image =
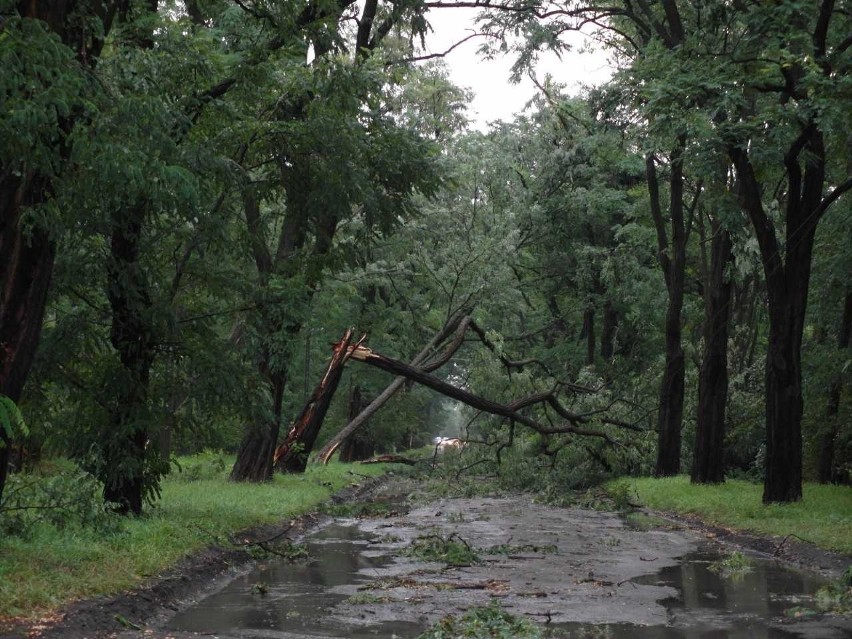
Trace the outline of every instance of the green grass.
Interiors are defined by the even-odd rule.
[[[0,620],[15,618],[35,619],[72,600],[117,592],[137,585],[147,578],[162,572],[187,555],[211,544],[225,542],[230,534],[255,525],[280,522],[315,509],[335,491],[364,479],[350,474],[351,465],[333,463],[323,467],[312,465],[304,475],[287,476],[277,475],[271,483],[259,484],[230,483],[226,477],[231,464],[204,465],[203,472],[174,474],[164,480],[161,500],[141,517],[128,519],[118,534],[105,534],[83,529],[61,531],[46,525],[40,526],[26,539],[7,537],[0,539]],[[356,467],[359,474],[379,475],[387,469],[377,464]],[[191,467],[197,460],[187,459],[183,467]],[[200,478],[188,481],[189,473]]]
[[[624,478],[607,484],[607,490],[627,484],[631,494],[636,496],[642,504],[654,509],[696,515],[710,523],[767,535],[783,536],[794,535],[826,549],[852,554],[852,488],[844,486],[805,484],[803,488],[803,501],[791,504],[762,504],[762,485],[735,480],[730,480],[720,485],[691,485],[687,476],[668,478]]]

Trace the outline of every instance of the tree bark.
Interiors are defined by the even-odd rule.
[[[595,309],[593,305],[589,304],[584,311],[583,318],[583,325],[580,338],[586,340],[586,354],[585,363],[588,367],[594,365],[596,348],[595,331],[594,325]]]
[[[268,372],[268,368],[264,367],[272,393],[272,419],[264,423],[247,425],[230,477],[234,481],[264,482],[271,479],[273,472],[273,458],[280,430],[283,396],[286,379],[285,374]]]
[[[112,312],[111,341],[119,356],[124,372],[119,391],[110,410],[109,431],[103,436],[108,445],[104,447],[101,476],[105,484],[104,499],[118,504],[119,512],[141,514],[147,477],[146,448],[148,440],[148,394],[151,368],[155,359],[153,330],[150,324],[151,302],[148,284],[140,260],[141,243],[146,212],[146,205],[139,205],[117,214],[112,232],[107,273],[107,295]]]
[[[274,452],[274,466],[285,473],[301,473],[305,471],[308,458],[312,451],[314,444],[343,373],[345,363],[349,356],[351,339],[353,330],[348,329],[339,343],[334,345],[334,354],[321,380],[313,392],[310,399],[293,425],[284,441]]]
[[[787,242],[784,251],[779,245],[773,223],[763,208],[761,187],[746,151],[737,145],[728,148],[741,182],[740,196],[744,210],[748,213],[759,244],[767,287],[769,314],[769,344],[766,361],[766,462],[763,503],[799,501],[802,496],[802,440],[801,421],[803,410],[802,390],[801,347],[807,303],[815,231],[820,218],[831,203],[852,186],[849,180],[823,199],[822,192],[825,181],[825,149],[822,134],[812,122],[806,126],[788,150],[785,159],[787,174],[787,199],[784,220]],[[803,171],[799,161],[803,150],[807,150]]]
[[[0,184],[0,284],[0,376],[0,393],[18,403],[33,361],[40,337],[46,301],[55,261],[55,245],[44,230],[34,229],[28,236],[22,227],[21,217],[28,194],[22,183],[10,184],[8,179],[5,184]],[[0,429],[0,500],[7,480],[12,443],[4,429]]]
[[[600,351],[602,359],[607,362],[611,361],[614,355],[615,338],[618,328],[618,314],[610,299],[604,302],[601,336],[601,342]]]
[[[658,435],[657,459],[655,469],[655,476],[670,476],[680,473],[681,437],[685,381],[685,358],[681,342],[681,319],[684,296],[686,249],[687,236],[684,222],[683,155],[687,138],[682,134],[671,154],[671,175],[669,181],[669,202],[668,213],[671,230],[670,242],[665,226],[654,157],[650,154],[646,159],[646,175],[658,244],[658,258],[668,293],[668,302],[665,320],[665,363],[659,394],[657,427]]]
[[[732,243],[730,235],[719,223],[713,223],[714,234],[712,239],[710,265],[705,292],[704,352],[699,374],[698,411],[691,479],[693,483],[720,483],[724,481],[724,443],[728,378],[727,357],[731,291],[731,282],[725,278],[725,270],[732,257]]]
[[[375,454],[375,443],[369,435],[360,432],[356,432],[345,439],[340,449],[339,460],[346,463],[368,459]],[[363,396],[359,385],[355,384],[352,388],[349,397],[347,415],[347,423],[356,418],[362,411],[364,407]]]
[[[827,429],[819,438],[819,451],[817,471],[817,475],[819,483],[829,483],[837,480],[834,473],[835,442],[839,432],[838,415],[841,400],[842,384],[840,378],[835,378],[830,385],[826,410]],[[852,330],[852,290],[847,290],[844,300],[844,308],[837,343],[838,349],[842,351],[849,347]]]

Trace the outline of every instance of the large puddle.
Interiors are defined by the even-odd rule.
[[[346,592],[369,582],[379,570],[392,562],[391,555],[369,551],[371,535],[361,531],[357,525],[332,524],[309,536],[305,541],[310,559],[293,563],[284,560],[268,562],[249,573],[230,582],[225,588],[175,616],[168,625],[172,629],[230,637],[291,639],[311,637],[391,639],[416,636],[424,631],[425,625],[404,621],[383,623],[379,625],[346,623],[330,614],[336,606],[349,598]]]
[[[228,638],[299,639],[413,639],[447,613],[458,613],[496,597],[507,610],[544,623],[549,637],[571,639],[776,639],[792,637],[839,639],[852,636],[852,627],[844,622],[790,619],[792,608],[809,606],[810,596],[824,583],[818,576],[792,570],[770,560],[750,559],[750,570],[723,577],[710,566],[721,558],[717,551],[705,549],[706,542],[684,531],[632,531],[612,514],[589,511],[550,509],[506,500],[451,500],[388,519],[336,522],[305,538],[311,558],[301,563],[270,561],[172,618],[167,629]],[[437,564],[424,564],[400,554],[413,538],[422,535],[455,535],[481,550],[482,564],[447,569]]]

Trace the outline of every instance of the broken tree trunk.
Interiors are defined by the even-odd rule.
[[[351,354],[352,348],[358,348],[357,344],[353,347],[350,344],[353,333],[352,329],[348,329],[341,340],[333,346],[333,355],[322,378],[285,439],[276,449],[273,457],[275,468],[284,472],[295,473],[305,472],[307,460],[323,422],[324,418],[344,370],[344,364]]]
[[[464,311],[459,311],[449,318],[442,328],[430,341],[411,361],[411,366],[419,366],[455,331],[457,336],[442,354],[423,368],[429,370],[434,370],[447,361],[452,354],[457,350],[463,339],[464,331],[462,324],[466,327],[470,320]],[[324,463],[328,462],[343,442],[365,424],[403,385],[406,377],[398,376],[367,407],[356,416],[322,448],[318,454],[318,459]]]
[[[525,425],[542,434],[572,433],[580,435],[600,437],[611,443],[616,443],[604,432],[582,429],[573,424],[588,421],[585,416],[573,414],[561,407],[554,391],[538,393],[530,397],[517,400],[510,405],[506,405],[484,398],[452,385],[430,374],[424,370],[379,354],[359,344],[352,347],[349,357],[356,360],[417,382],[447,396],[479,410],[507,418]],[[516,411],[523,407],[542,402],[546,402],[555,408],[568,423],[555,426],[547,426]]]

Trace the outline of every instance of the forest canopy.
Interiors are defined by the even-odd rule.
[[[698,484],[740,477],[764,482],[764,502],[798,501],[804,479],[852,484],[852,410],[849,343],[852,330],[852,155],[849,9],[841,2],[614,1],[605,7],[579,0],[506,2],[157,0],[42,3],[1,1],[0,9],[0,512],[9,475],[46,456],[68,456],[96,481],[117,511],[137,514],[159,497],[159,483],[176,454],[211,448],[236,452],[233,481],[266,481],[277,468],[298,472],[324,444],[347,461],[424,446],[436,435],[463,438],[487,464],[519,459],[518,487],[539,482],[564,491],[623,474],[689,475]],[[468,89],[453,85],[441,56],[423,54],[431,15],[475,6],[491,52],[509,51],[520,74],[544,49],[565,53],[567,32],[589,30],[617,67],[611,80],[573,96],[551,78],[540,79],[527,111],[482,133],[468,126]],[[330,348],[352,326],[351,340],[338,348],[340,364],[327,397]],[[373,368],[359,347],[380,356],[385,370]],[[347,423],[356,423],[347,438],[332,440]]]

